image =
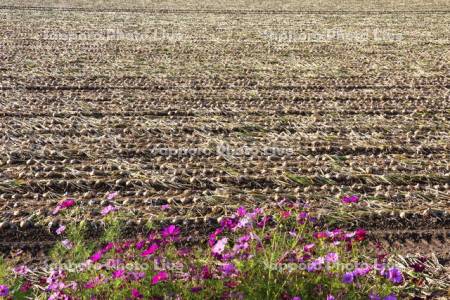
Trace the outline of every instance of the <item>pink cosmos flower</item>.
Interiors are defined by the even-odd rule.
[[[71,199],[68,199],[63,201],[57,205],[53,212],[53,215],[56,215],[60,210],[64,209],[69,208],[75,205],[75,200]]]
[[[359,197],[355,195],[351,195],[353,196],[347,196],[343,197],[341,201],[346,204],[357,203],[359,202]]]
[[[369,266],[368,266],[364,268],[356,268],[353,272],[353,274],[357,277],[361,277],[366,275],[373,269]]]
[[[13,269],[13,272],[18,275],[22,276],[26,276],[30,271],[30,270],[27,266],[23,265],[19,266],[18,266]]]
[[[113,247],[114,249],[114,243],[110,242],[111,243],[105,244],[107,245],[100,250],[104,253],[105,253],[112,249]]]
[[[212,253],[217,254],[222,254],[228,241],[228,238],[224,237],[216,242],[216,243],[212,248]]]
[[[148,249],[141,253],[142,258],[143,257],[145,257],[150,255],[157,251],[159,248],[159,246],[155,243],[151,244]]]
[[[272,219],[272,218],[269,214],[268,216],[264,216],[258,223],[257,221],[257,226],[260,228],[262,228],[266,226],[268,222],[269,223]]]
[[[135,288],[134,287],[131,291],[131,295],[132,299],[142,299],[143,297],[143,295]]]
[[[104,275],[100,275],[100,276],[95,277],[90,280],[85,284],[85,288],[88,289],[92,289],[99,285],[103,283],[105,279]]]
[[[281,213],[281,217],[284,219],[288,219],[291,215],[291,211],[282,211]]]
[[[310,252],[315,246],[315,244],[313,243],[309,243],[311,244],[306,244],[303,248],[304,251],[306,252]]]
[[[66,228],[66,226],[62,225],[61,225],[55,230],[57,231],[55,231],[57,235],[61,235],[63,232],[64,234],[64,232]]]
[[[326,255],[325,260],[330,263],[334,263],[338,261],[339,260],[339,256],[338,254],[334,252],[331,252]]]
[[[112,200],[117,197],[119,193],[117,192],[112,192],[107,194],[107,198],[108,200]]]
[[[167,281],[169,277],[167,272],[163,271],[158,272],[156,275],[152,277],[152,285],[156,285],[158,283],[162,281]]]
[[[69,249],[69,250],[73,248],[73,245],[71,241],[67,239],[65,239],[61,241],[62,245],[67,249]]]
[[[105,207],[101,210],[101,215],[103,216],[107,215],[112,212],[118,210],[118,208],[112,205],[109,205]]]

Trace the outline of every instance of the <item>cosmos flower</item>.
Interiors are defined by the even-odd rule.
[[[366,231],[364,229],[358,228],[355,232],[355,240],[358,241],[363,241],[365,239],[366,235]]]
[[[92,289],[103,283],[105,279],[104,275],[100,275],[100,276],[95,277],[90,280],[85,284],[85,288],[88,289]]]
[[[163,229],[162,232],[162,237],[165,238],[173,238],[177,237],[180,233],[181,232],[180,228],[174,225],[169,225],[169,226]]]
[[[315,244],[313,243],[309,243],[311,244],[307,244],[303,247],[303,251],[306,252],[311,252],[311,251],[315,246]]]
[[[257,226],[260,228],[262,228],[266,226],[268,222],[269,223],[272,219],[272,218],[269,214],[268,216],[264,216],[258,223],[257,221]]]
[[[30,270],[27,266],[23,265],[19,266],[18,266],[13,269],[13,272],[18,275],[22,276],[26,276],[30,271]]]
[[[101,259],[103,255],[103,251],[101,250],[100,250],[96,252],[90,257],[90,260],[93,262],[98,262],[100,259],[101,261]]]
[[[228,264],[224,264],[221,268],[222,274],[227,277],[228,277],[236,273],[238,271],[233,263],[226,263]]]
[[[317,239],[327,238],[328,237],[328,233],[326,232],[316,232],[312,235]]]
[[[63,232],[64,234],[64,232],[66,228],[66,226],[62,225],[61,225],[55,230],[57,231],[55,231],[57,235],[61,235]]]
[[[71,199],[67,199],[58,204],[54,210],[53,211],[53,215],[55,215],[60,211],[64,209],[70,208],[71,207],[75,205],[75,200]]]
[[[107,194],[107,198],[108,200],[112,200],[117,197],[119,193],[117,191],[115,192],[111,192]]]
[[[112,205],[109,205],[105,207],[101,210],[101,215],[104,216],[105,216],[114,211],[118,210],[118,208]]]
[[[143,297],[143,295],[137,290],[139,289],[133,288],[131,291],[131,295],[132,299],[142,299]]]
[[[0,296],[5,297],[9,295],[9,288],[5,285],[0,285]]]
[[[319,271],[322,267],[325,261],[323,257],[319,257],[313,261],[307,266],[307,270],[308,272],[312,272]]]
[[[332,252],[328,253],[325,257],[325,260],[329,263],[334,263],[338,261],[339,260],[339,256],[338,254],[334,252]]]
[[[125,270],[123,269],[119,269],[114,271],[113,270],[112,277],[114,279],[116,279],[121,278],[125,276]]]
[[[360,277],[365,276],[373,269],[369,266],[368,266],[364,268],[356,268],[353,272],[353,273],[355,277]]]
[[[247,212],[245,208],[243,207],[239,207],[237,210],[236,215],[237,213],[237,216],[241,217],[245,216]]]
[[[216,243],[212,248],[212,253],[215,254],[222,254],[228,241],[228,238],[224,237],[216,242]]]
[[[359,197],[355,195],[351,195],[353,196],[344,196],[341,201],[346,204],[357,203],[359,202]]]
[[[65,248],[69,250],[73,248],[73,244],[69,239],[65,239],[61,241],[61,243]]]
[[[401,284],[403,281],[403,276],[402,272],[398,269],[394,267],[395,268],[390,268],[387,273],[387,278],[392,282],[396,284]]]
[[[148,247],[147,250],[146,250],[143,252],[141,254],[142,257],[145,257],[150,255],[157,251],[159,248],[159,246],[155,243],[154,243]]]
[[[348,272],[344,274],[342,280],[343,283],[349,284],[353,283],[354,279],[354,274],[352,272]]]
[[[145,244],[146,242],[145,240],[141,240],[141,241],[136,242],[135,247],[137,250],[141,250]]]
[[[156,274],[156,275],[152,277],[152,285],[155,285],[162,281],[167,281],[169,277],[167,272],[163,271],[161,271]]]
[[[223,229],[221,228],[217,228],[213,233],[209,235],[209,239],[208,243],[211,248],[215,243],[218,235],[222,233],[223,231]]]
[[[281,217],[284,219],[288,219],[291,215],[291,211],[282,211],[281,213]]]

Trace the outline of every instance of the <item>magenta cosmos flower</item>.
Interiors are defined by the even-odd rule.
[[[237,210],[237,216],[241,217],[245,216],[247,212],[245,208],[243,207],[239,207]]]
[[[119,269],[114,271],[113,270],[112,277],[114,279],[116,279],[121,278],[125,276],[125,270],[123,269]]]
[[[143,295],[135,288],[134,287],[131,291],[131,295],[132,299],[142,299],[143,297]]]
[[[163,229],[162,232],[162,237],[167,238],[172,238],[176,237],[180,234],[181,230],[177,226],[173,225],[169,225],[169,226]]]
[[[167,281],[169,277],[167,272],[163,271],[158,272],[156,275],[152,277],[152,285],[156,285],[158,283],[162,281]]]
[[[147,250],[146,250],[143,252],[141,254],[142,257],[145,257],[150,255],[157,251],[159,248],[159,246],[155,243],[154,243],[148,247]]]
[[[71,199],[68,199],[63,201],[57,205],[53,212],[54,215],[58,213],[60,210],[64,209],[69,208],[75,205],[75,200]]]
[[[103,255],[104,254],[102,250],[100,250],[96,252],[90,257],[90,259],[92,262],[96,262],[100,260],[101,260],[101,259]]]
[[[359,197],[355,195],[351,195],[353,196],[344,196],[341,201],[346,204],[357,203],[359,202]]]

